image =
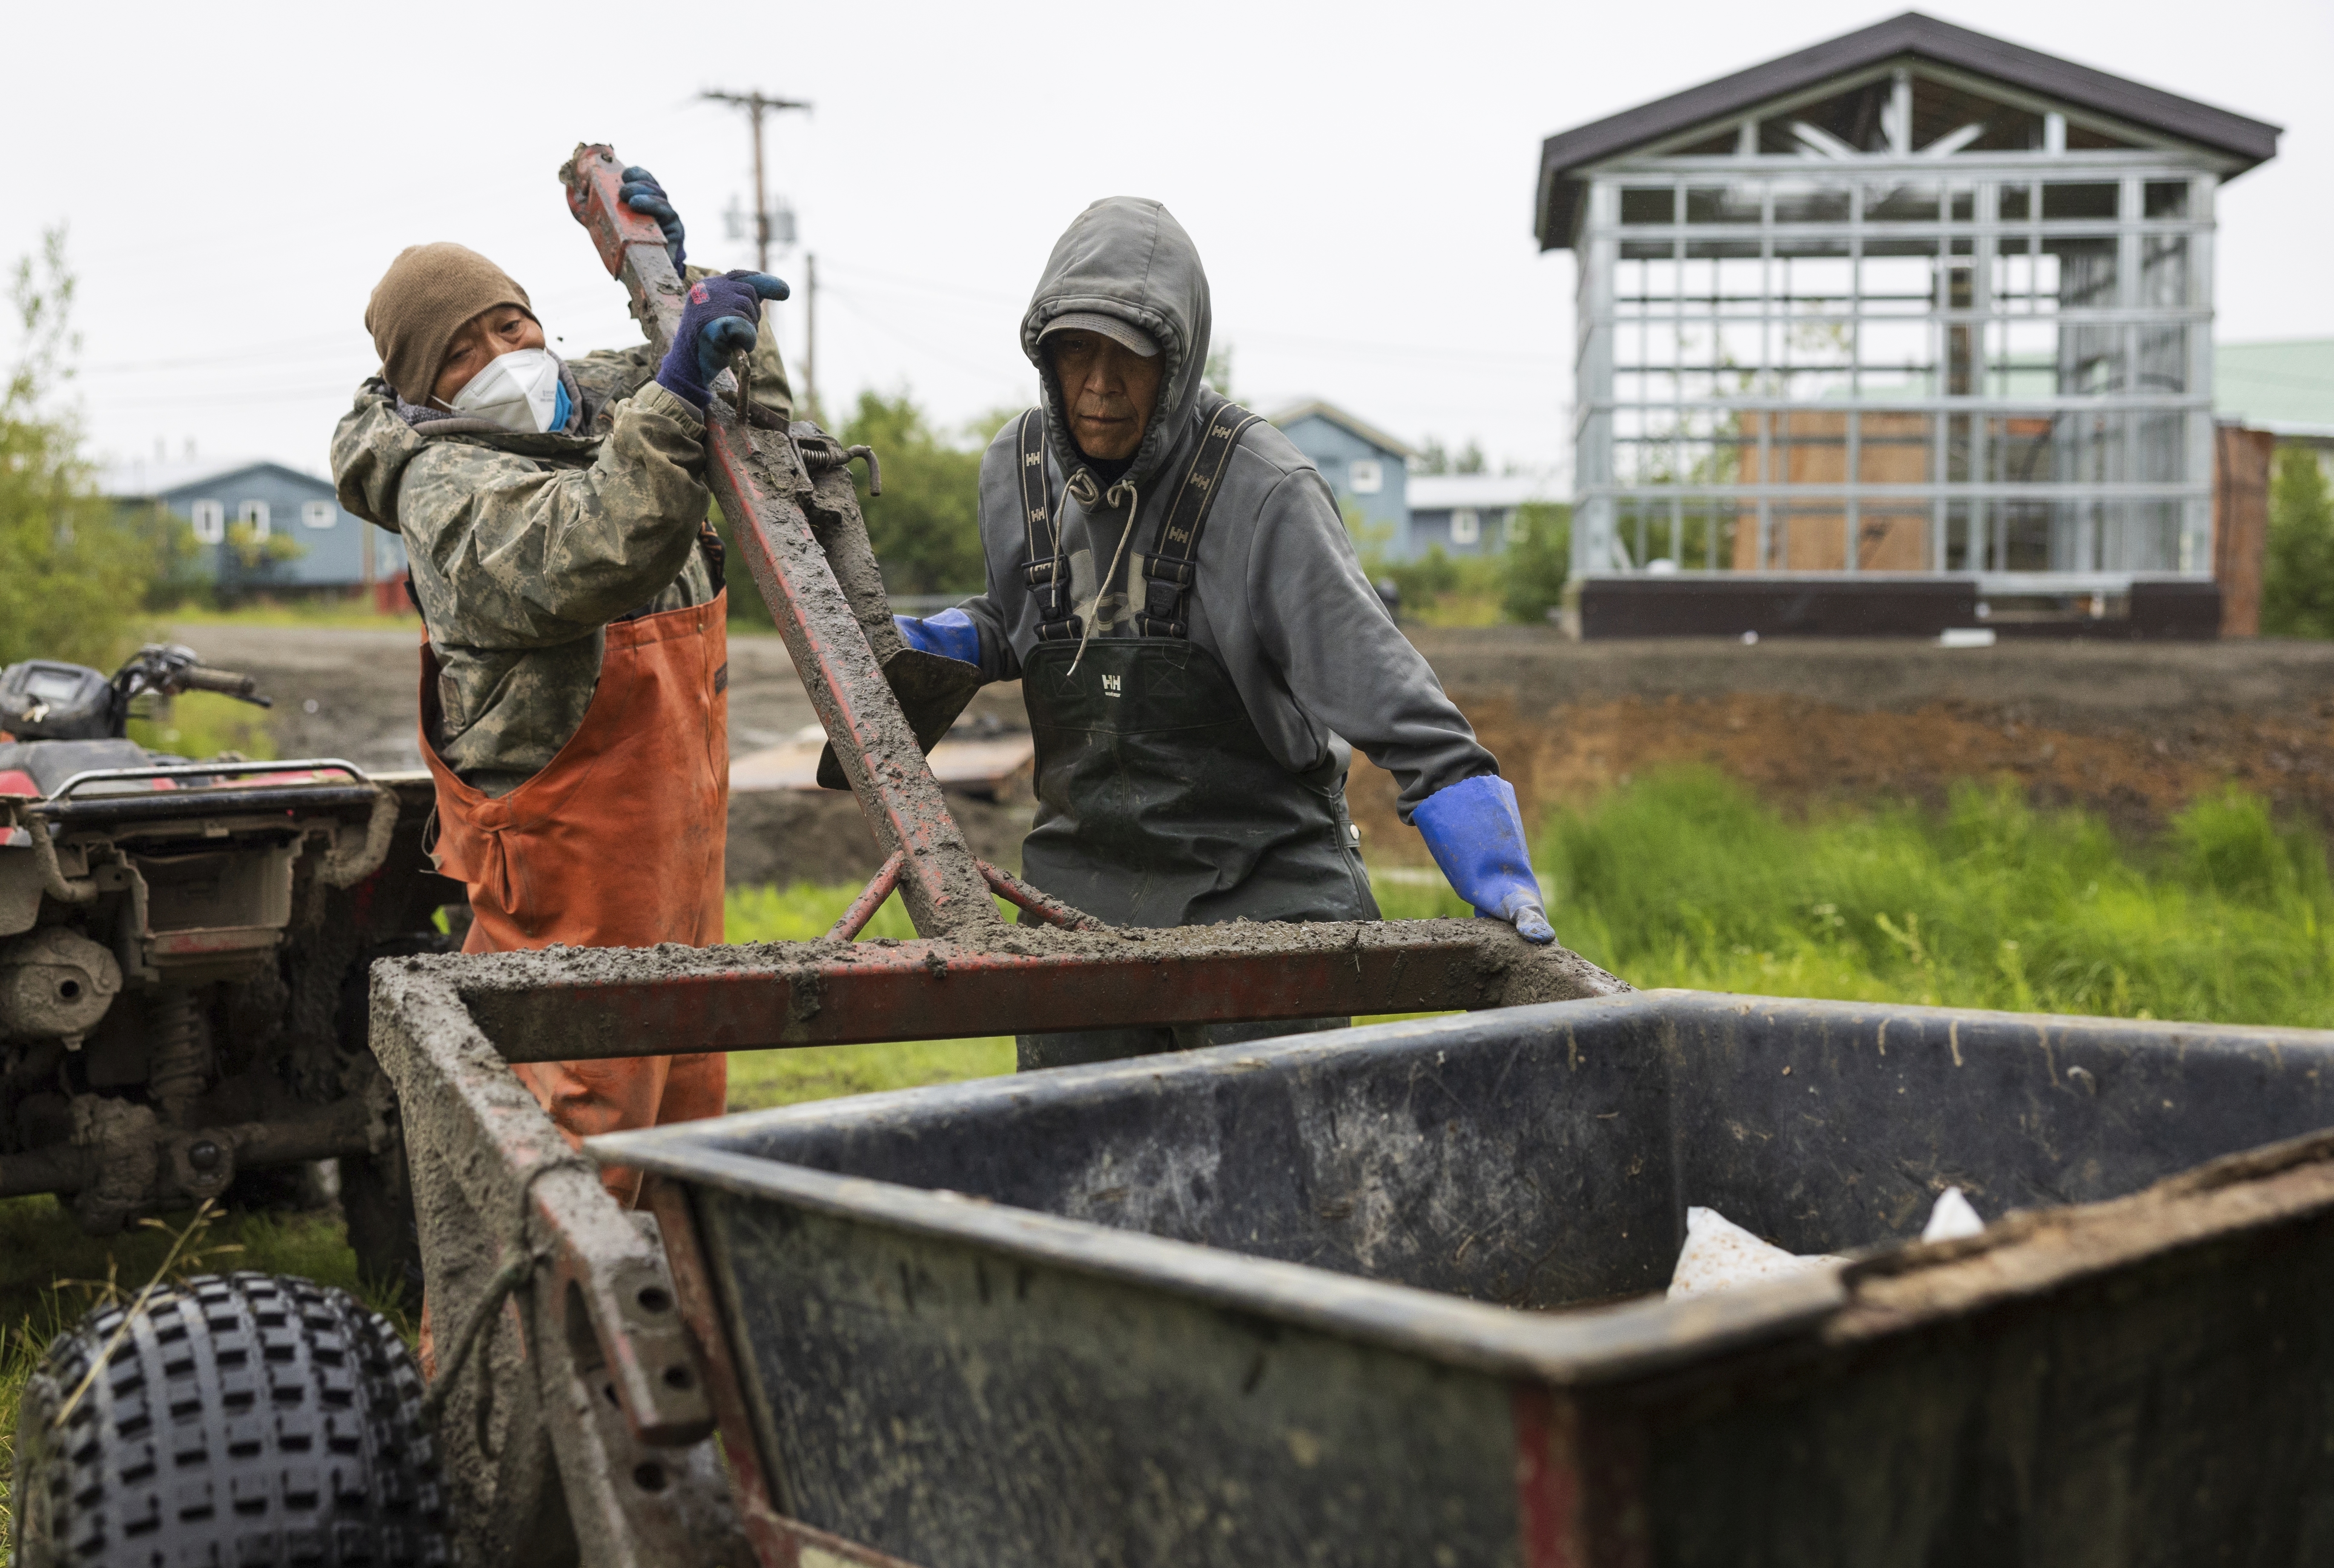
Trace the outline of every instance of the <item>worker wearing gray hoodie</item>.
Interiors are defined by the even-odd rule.
[[[1278,431],[1204,385],[1211,322],[1209,286],[1192,240],[1160,202],[1114,197],[1088,207],[1057,242],[1021,324],[1022,347],[1038,371],[1043,404],[1000,431],[982,460],[979,510],[988,591],[954,610],[899,624],[912,646],[976,664],[988,680],[1021,680],[1037,749],[1037,818],[1024,847],[1024,876],[1037,887],[1114,924],[1165,927],[1234,920],[1350,920],[1379,918],[1344,801],[1352,746],[1397,777],[1402,817],[1419,828],[1453,887],[1483,915],[1509,921],[1527,940],[1552,941],[1511,787],[1366,581],[1332,493],[1315,467]],[[1207,1030],[1114,1030],[1024,1037],[1022,1067],[1107,1059],[1307,1027],[1286,1023]]]

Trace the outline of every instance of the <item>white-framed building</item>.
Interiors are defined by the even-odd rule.
[[[2030,616],[2112,616],[2136,635],[2203,634],[2218,624],[2213,530],[2213,285],[2216,189],[2275,154],[2277,128],[1914,13],[1550,138],[1543,145],[1537,211],[1540,245],[1577,255],[1575,576],[1585,634],[1742,630],[1935,631],[2014,604]]]

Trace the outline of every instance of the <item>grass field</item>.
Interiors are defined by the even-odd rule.
[[[1558,931],[1568,945],[1641,986],[1686,986],[1760,994],[2334,1028],[2334,899],[2323,847],[2310,834],[2279,826],[2259,799],[2233,794],[2192,805],[2158,842],[2121,842],[2094,816],[2034,811],[2009,786],[1964,785],[1943,813],[1892,806],[1793,818],[1712,773],[1687,770],[1646,777],[1578,811],[1552,813],[1539,837],[1538,856]],[[81,1236],[52,1198],[0,1201],[0,1413],[13,1409],[15,1387],[47,1336],[110,1292],[143,1285],[172,1243],[159,1227],[101,1244]],[[730,1105],[740,1110],[1011,1072],[1009,1038],[748,1053],[731,1057]],[[207,1227],[175,1273],[237,1266],[298,1274],[364,1291],[335,1222],[321,1217],[229,1216]],[[802,886],[732,891],[727,928],[733,941],[805,939],[825,932],[858,890]],[[1389,918],[1464,914],[1458,899],[1438,886],[1380,880],[1379,899]],[[867,936],[913,936],[896,898],[877,913]]]
[[[2157,842],[2123,843],[2095,816],[2035,811],[2010,786],[1962,785],[1941,815],[1903,806],[1790,820],[1712,773],[1682,771],[1646,778],[1581,812],[1552,815],[1541,838],[1541,861],[1552,869],[1554,921],[1567,944],[1639,985],[2112,1015],[2334,1027],[2334,905],[2324,848],[2310,833],[2278,826],[2260,799],[2233,793],[2191,805]]]

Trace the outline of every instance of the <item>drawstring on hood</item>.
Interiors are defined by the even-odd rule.
[[[1121,492],[1124,493],[1128,521],[1122,531],[1109,567],[1097,584],[1094,611],[1085,617],[1078,644],[1067,673],[1074,676],[1100,616],[1101,602],[1117,576],[1126,553],[1126,546],[1133,533],[1139,504],[1139,491],[1131,480],[1120,480],[1103,497],[1105,505],[1114,507],[1119,505]],[[1057,523],[1056,537],[1059,538]]]

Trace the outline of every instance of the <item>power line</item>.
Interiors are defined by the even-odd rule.
[[[770,268],[769,251],[771,237],[765,172],[763,122],[767,113],[794,111],[809,111],[814,108],[808,101],[795,101],[767,96],[757,91],[743,93],[708,90],[699,93],[700,100],[721,102],[747,110],[751,129],[755,188],[755,214],[758,270],[767,274]]]
[[[288,340],[281,343],[242,351],[204,354],[171,359],[117,361],[75,367],[76,375],[110,374],[243,364],[275,365],[350,352],[345,339],[336,336]]]
[[[766,114],[793,111],[812,111],[811,102],[771,97],[757,91],[743,93],[707,90],[699,94],[700,99],[745,109],[749,116],[753,150],[754,190],[757,270],[767,274],[770,270],[771,224],[765,173],[764,124]],[[805,346],[801,368],[803,401],[806,409],[815,409],[816,256],[806,255],[805,299]]]
[[[1542,366],[1564,364],[1562,354],[1464,348],[1453,346],[1324,338],[1268,331],[1239,332],[1239,341],[1276,343],[1330,351],[1428,358],[1477,360]],[[1020,312],[1025,303],[998,293],[895,274],[847,262],[841,268],[845,274],[901,288],[969,300]],[[829,268],[836,266],[830,256]]]
[[[856,317],[894,341],[963,373],[989,380],[1002,382],[1015,379],[993,365],[976,366],[908,334],[878,313],[868,311],[848,293],[834,290],[830,286],[829,293]]]

